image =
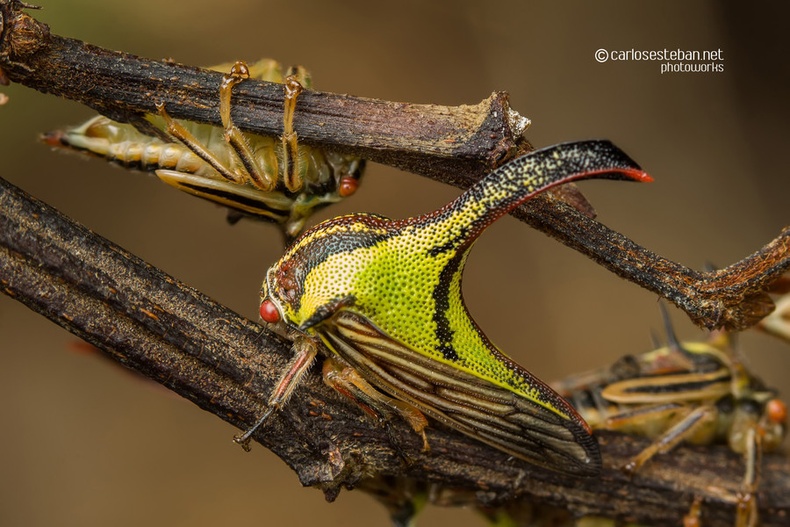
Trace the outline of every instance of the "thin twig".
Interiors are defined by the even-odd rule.
[[[496,93],[478,105],[453,107],[399,103],[306,90],[298,100],[296,131],[301,141],[347,152],[465,188],[506,159],[531,148],[521,136],[524,124],[509,106],[506,93]],[[41,91],[80,101],[113,118],[145,127],[141,115],[155,111],[154,102],[163,102],[173,117],[220,125],[217,90],[221,74],[165,61],[154,61],[104,49],[51,34],[48,27],[22,12],[24,5],[17,0],[0,0],[0,68],[8,79]],[[658,256],[620,234],[605,227],[556,196],[543,195],[516,210],[513,215],[576,250],[583,253],[616,274],[666,298],[685,311],[695,323],[709,329],[720,327],[736,330],[752,326],[773,308],[770,300],[763,292],[767,286],[790,268],[790,229],[783,230],[778,237],[754,254],[720,271],[700,272]],[[271,135],[282,133],[282,85],[248,80],[234,89],[233,119],[245,131]]]

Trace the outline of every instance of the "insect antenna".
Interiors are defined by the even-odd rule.
[[[674,326],[665,303],[663,302],[659,302],[659,307],[663,323],[667,341],[667,345],[670,349],[685,353],[688,353],[682,346],[675,332]]]

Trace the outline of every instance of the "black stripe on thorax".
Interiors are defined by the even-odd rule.
[[[353,252],[359,249],[372,247],[398,234],[398,229],[393,229],[389,218],[371,214],[358,214],[351,216],[343,216],[329,220],[305,232],[293,245],[297,249],[278,267],[276,279],[281,283],[287,282],[292,291],[288,299],[296,311],[300,308],[303,285],[308,273],[321,266],[329,257],[341,254],[347,254],[349,258],[353,258]],[[334,231],[329,235],[322,235],[327,231]],[[337,230],[337,224],[345,227]]]
[[[358,249],[372,247],[398,234],[398,230],[392,228],[392,221],[383,216],[371,214],[357,214],[338,217],[322,223],[304,233],[294,244],[300,246],[293,256],[302,255],[313,269],[319,265],[331,256],[344,253],[351,253]],[[321,231],[334,231],[329,235],[320,235]],[[342,226],[338,230],[337,225]]]

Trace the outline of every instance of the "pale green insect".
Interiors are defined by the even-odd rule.
[[[127,167],[153,172],[165,183],[186,192],[230,208],[229,220],[235,221],[243,215],[280,223],[287,241],[291,241],[303,228],[306,220],[315,210],[354,194],[364,168],[364,159],[299,144],[293,126],[295,103],[301,90],[312,86],[309,74],[301,67],[292,68],[285,76],[276,60],[264,59],[248,67],[242,63],[218,65],[210,69],[228,73],[219,89],[220,107],[224,128],[193,122],[172,120],[160,104],[160,115],[146,115],[147,120],[162,133],[157,137],[143,133],[130,124],[121,123],[99,115],[76,127],[44,134],[42,138],[49,145],[92,154]],[[232,87],[248,78],[286,84],[283,137],[265,136],[240,132],[230,119],[230,104]]]
[[[527,199],[548,188],[570,180],[592,178],[650,180],[632,160],[607,141],[564,144],[530,153],[499,168],[439,211],[399,221],[365,213],[331,219],[305,232],[267,273],[262,290],[261,317],[268,322],[281,320],[299,333],[294,360],[269,399],[269,409],[256,427],[276,408],[283,404],[319,350],[327,351],[332,360],[325,364],[325,381],[366,407],[381,414],[396,411],[422,436],[427,450],[425,415],[532,464],[571,474],[591,476],[600,470],[600,453],[588,426],[565,400],[494,346],[471,318],[461,295],[461,279],[466,259],[474,241],[488,225]],[[237,439],[244,445],[253,429]]]
[[[716,333],[708,341],[679,343],[667,321],[669,345],[638,355],[625,357],[609,368],[575,376],[553,384],[560,394],[567,398],[594,429],[612,430],[653,438],[654,442],[637,455],[623,469],[632,474],[656,455],[669,452],[682,441],[695,444],[725,444],[744,457],[745,471],[737,501],[736,527],[757,526],[757,495],[761,453],[779,448],[787,432],[787,409],[774,390],[768,388],[746,369],[732,348],[729,333]],[[688,519],[690,526],[698,519],[701,503],[697,500],[692,505]]]

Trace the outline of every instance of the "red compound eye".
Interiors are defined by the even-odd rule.
[[[280,316],[279,312],[274,304],[271,300],[267,299],[260,303],[260,311],[259,309],[260,316],[265,322],[272,323],[276,323],[280,321]]]
[[[766,405],[766,409],[768,418],[773,422],[779,424],[784,423],[787,418],[787,408],[784,402],[778,399],[771,399]]]
[[[341,177],[339,184],[338,192],[341,197],[347,197],[355,193],[358,187],[359,183],[357,179],[349,176]]]

